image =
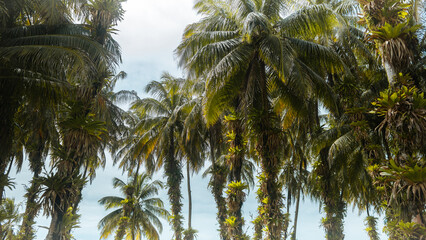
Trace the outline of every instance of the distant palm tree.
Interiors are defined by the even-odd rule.
[[[151,182],[151,177],[146,174],[132,176],[126,183],[115,177],[113,183],[114,188],[119,188],[120,192],[124,195],[123,197],[111,196],[105,197],[99,200],[99,203],[104,206],[106,210],[118,208],[103,218],[99,223],[98,228],[101,229],[101,239],[109,236],[115,234],[115,240],[124,239],[142,240],[145,237],[149,239],[158,240],[162,229],[162,225],[158,217],[166,219],[169,217],[169,213],[164,209],[162,200],[155,197],[163,186],[161,182],[157,180]]]

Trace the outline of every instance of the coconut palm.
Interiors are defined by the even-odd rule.
[[[14,239],[14,237],[16,237],[14,230],[14,226],[20,222],[22,217],[22,213],[19,213],[19,209],[20,205],[16,204],[15,203],[14,199],[5,198],[1,203],[0,208],[0,220],[2,227],[2,229],[0,233],[0,239],[5,240],[10,239]]]
[[[85,181],[79,176],[74,176],[73,178],[55,173],[49,173],[49,174],[37,180],[41,182],[41,186],[39,191],[40,197],[38,202],[43,208],[44,215],[52,217],[52,219],[46,239],[62,239],[63,235],[65,234],[63,220],[73,199],[78,195],[79,187],[85,184]]]
[[[264,201],[265,224],[268,228],[268,239],[281,239],[282,228],[281,195],[280,187],[277,182],[277,178],[281,163],[278,151],[282,136],[278,123],[276,114],[272,110],[270,99],[270,90],[281,85],[290,76],[296,77],[302,74],[318,86],[324,83],[307,66],[314,63],[312,59],[316,60],[316,66],[320,65],[327,68],[332,72],[341,67],[339,58],[325,47],[295,38],[308,33],[312,35],[320,31],[329,30],[333,25],[330,21],[335,21],[333,17],[328,17],[330,12],[323,6],[308,9],[291,15],[283,19],[280,14],[284,7],[282,1],[198,1],[194,7],[205,17],[200,21],[190,25],[186,29],[183,40],[176,52],[180,57],[180,64],[188,70],[190,74],[197,76],[205,74],[207,81],[206,117],[210,124],[215,122],[224,110],[235,108],[237,112],[235,119],[244,118],[246,124],[255,136],[256,148],[260,160],[265,181],[261,186],[269,200]],[[309,50],[310,56],[305,55]],[[313,58],[312,54],[319,57]]]
[[[101,61],[110,61],[112,56],[97,43],[87,37],[87,30],[78,25],[74,25],[64,17],[59,17],[64,11],[51,9],[47,10],[43,8],[56,6],[56,4],[42,4],[38,2],[22,0],[17,1],[5,1],[1,17],[0,32],[1,30],[0,46],[2,67],[1,78],[1,102],[2,126],[9,126],[2,129],[1,139],[2,147],[0,153],[2,175],[11,146],[13,137],[12,128],[13,117],[23,100],[22,95],[34,101],[40,100],[40,96],[44,96],[44,100],[52,101],[63,95],[68,86],[65,71],[71,77],[87,76],[88,66],[94,66],[100,63],[91,61],[97,59]],[[42,14],[48,12],[58,17],[47,14],[46,16]],[[57,22],[52,21],[57,18]],[[59,5],[63,5],[62,1]]]
[[[95,169],[101,166],[105,166],[105,159],[104,151],[109,142],[115,139],[119,130],[117,128],[121,121],[121,110],[114,105],[106,96],[104,91],[110,91],[114,84],[114,68],[120,60],[120,53],[118,44],[112,38],[112,29],[122,18],[123,12],[120,1],[98,0],[86,5],[84,9],[84,18],[87,23],[85,27],[89,38],[97,42],[103,50],[107,51],[112,57],[107,61],[102,61],[95,65],[85,77],[78,79],[70,78],[69,80],[73,85],[72,94],[61,107],[61,113],[58,119],[62,143],[60,147],[55,150],[55,165],[59,175],[71,178],[78,176],[93,179],[95,175]],[[77,196],[68,196],[68,200],[64,204],[73,204],[58,210],[63,211],[72,206],[74,216],[82,197],[82,192],[84,185],[79,185]],[[51,226],[60,225],[59,223],[53,224],[53,222],[61,219],[52,219]],[[58,236],[57,232],[49,236]],[[57,228],[49,232],[60,230]]]
[[[211,166],[203,173],[203,177],[206,177],[209,173],[211,176],[208,186],[210,188],[216,203],[217,213],[217,220],[219,225],[220,237],[221,240],[225,240],[229,239],[227,235],[227,231],[225,221],[227,217],[227,213],[226,200],[223,195],[224,190],[227,179],[228,174],[228,170],[226,166],[223,161],[219,161],[223,154],[224,156],[223,149],[224,149],[222,127],[221,121],[217,121],[213,126],[209,127],[208,132],[208,139],[210,154],[209,154],[211,161]]]
[[[111,196],[105,197],[99,200],[99,203],[104,206],[106,210],[116,209],[100,220],[98,227],[101,231],[101,238],[106,238],[115,233],[115,239],[123,239],[124,236],[127,239],[142,239],[145,237],[151,239],[159,239],[159,234],[162,230],[162,225],[158,217],[166,219],[170,214],[164,209],[162,200],[155,197],[159,190],[163,188],[163,184],[159,180],[152,181],[150,176],[146,174],[138,175],[136,174],[131,177],[127,183],[115,177],[113,183],[114,188],[118,188],[125,197]]]
[[[202,98],[195,95],[195,91],[188,91],[184,88],[180,91],[189,93],[188,94],[187,98],[192,100],[187,103],[191,108],[186,115],[184,122],[184,129],[182,133],[180,147],[186,161],[186,172],[188,195],[188,228],[184,231],[185,240],[193,240],[196,232],[196,230],[192,228],[192,205],[191,180],[191,173],[198,172],[204,165],[204,161],[206,153],[206,147],[207,143],[206,141],[207,131],[204,119],[202,115]],[[187,84],[191,84],[191,81],[187,80]]]
[[[25,148],[28,153],[28,157],[30,168],[33,173],[33,179],[31,182],[31,186],[27,189],[26,198],[26,203],[25,211],[19,234],[19,239],[32,239],[34,234],[33,226],[35,218],[39,211],[40,207],[37,203],[38,198],[37,193],[40,187],[40,181],[36,181],[40,175],[44,166],[44,162],[48,153],[50,146],[57,146],[58,133],[55,127],[55,114],[53,110],[53,106],[35,106],[30,103],[24,111],[19,113],[18,120],[22,121],[22,129],[26,129],[28,132],[28,136],[24,144]]]
[[[169,198],[172,209],[171,211],[172,217],[171,223],[174,231],[174,237],[178,240],[182,239],[182,234],[183,230],[182,223],[183,218],[181,214],[182,205],[181,200],[182,196],[181,189],[181,183],[183,178],[181,158],[182,154],[182,150],[179,143],[184,126],[184,104],[188,102],[186,95],[179,92],[184,80],[172,76],[164,72],[161,82],[153,81],[148,84],[145,89],[147,92],[152,94],[155,98],[144,98],[133,102],[131,108],[139,116],[141,120],[135,127],[135,131],[140,136],[148,136],[148,151],[147,155],[154,154],[157,156],[157,168],[164,166],[164,173],[167,178],[167,185]]]

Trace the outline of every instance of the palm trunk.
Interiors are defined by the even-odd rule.
[[[266,192],[266,196],[268,197],[268,200],[264,206],[266,213],[265,219],[266,221],[266,225],[268,226],[267,239],[278,240],[282,238],[283,215],[281,211],[282,203],[282,198],[280,188],[278,184],[278,159],[270,157],[264,155],[262,161],[262,169],[265,176],[265,180],[261,187],[262,187],[262,191]]]
[[[382,64],[385,70],[387,77],[389,85],[389,86],[393,86],[395,82],[396,78],[396,77],[398,73],[394,66],[386,59],[385,60],[384,54],[388,54],[386,53],[384,53],[383,46],[381,46],[380,45],[379,50],[382,56]]]
[[[37,150],[30,153],[29,157],[31,168],[33,171],[33,179],[26,195],[27,200],[26,203],[26,207],[20,231],[19,230],[18,240],[29,240],[34,239],[34,233],[33,226],[35,217],[37,216],[40,209],[40,205],[36,203],[38,198],[37,193],[40,188],[40,182],[37,180],[42,170],[43,162],[43,153],[45,146],[42,138],[40,137],[38,140],[38,145]]]
[[[12,149],[14,132],[13,133],[14,125],[13,127],[14,116],[19,106],[19,97],[22,91],[21,83],[20,85],[18,81],[16,84],[7,84],[10,80],[3,80],[7,83],[0,83],[0,127],[0,181],[7,181],[8,176],[6,172],[7,166],[10,161],[11,149]],[[3,194],[5,186],[0,183],[0,203],[4,198]],[[0,72],[0,74],[7,74],[4,76],[9,76],[9,73],[5,72]],[[1,223],[0,225],[0,232],[1,230]]]
[[[191,219],[192,221],[192,196],[191,192],[190,177],[190,170],[189,161],[187,161],[187,180],[188,198],[188,230],[192,230]],[[188,240],[192,240],[193,238],[193,234],[190,234]]]
[[[214,180],[213,179],[214,185],[212,188],[212,190],[217,207],[218,211],[217,215],[217,219],[219,223],[220,232],[221,240],[228,240],[229,238],[227,234],[227,228],[225,224],[225,221],[227,217],[227,213],[226,202],[225,198],[223,196],[223,191],[225,183],[225,176],[221,175],[218,170],[218,172],[213,173],[217,176],[213,176]]]
[[[29,240],[34,239],[34,229],[33,231],[34,220],[38,213],[40,208],[36,201],[37,197],[38,199],[37,193],[40,187],[40,183],[36,181],[38,174],[34,174],[33,180],[31,186],[28,190],[27,195],[26,207],[21,227],[18,238],[20,240]]]
[[[172,126],[169,131],[169,139],[170,143],[165,163],[165,174],[167,177],[168,192],[169,198],[172,208],[172,215],[173,217],[171,221],[172,227],[174,231],[174,236],[175,240],[181,240],[183,231],[182,222],[183,217],[181,215],[182,205],[181,201],[182,197],[180,186],[183,178],[180,164],[175,157],[174,129]]]
[[[292,199],[291,192],[290,188],[289,186],[287,193],[287,197],[286,216],[287,216],[284,223],[284,230],[283,228],[284,234],[284,239],[287,239],[288,235],[288,230],[290,219],[290,213],[291,197]]]
[[[276,128],[273,121],[274,117],[272,111],[271,104],[268,95],[267,81],[265,65],[256,55],[250,66],[250,74],[255,76],[256,80],[251,84],[257,84],[259,91],[257,98],[254,100],[253,107],[257,112],[255,122],[258,136],[256,146],[256,148],[259,153],[262,171],[264,178],[261,188],[268,198],[268,201],[263,206],[265,213],[264,219],[268,228],[267,239],[274,240],[282,239],[284,216],[281,209],[283,206],[281,188],[278,183],[278,176],[281,162],[278,156],[278,152],[281,138],[279,128]]]
[[[326,217],[322,219],[322,225],[325,231],[327,240],[341,240],[344,238],[343,229],[343,220],[345,212],[345,203],[342,201],[343,191],[342,194],[339,190],[339,186],[335,181],[332,187],[333,176],[328,163],[328,155],[329,149],[325,148],[320,151],[320,164],[316,170],[318,175],[321,176],[322,198],[324,205],[324,210],[326,214]]]
[[[230,177],[230,182],[241,182],[241,175],[242,167],[244,159],[244,153],[243,149],[245,148],[244,143],[242,123],[238,116],[235,116],[237,119],[229,121],[230,126],[231,130],[235,135],[233,139],[230,139],[230,149],[240,149],[232,152],[229,158],[229,164],[231,168]],[[232,216],[236,218],[236,226],[228,228],[228,232],[231,233],[229,237],[232,239],[240,239],[243,233],[243,228],[244,222],[242,218],[242,209],[244,198],[237,198],[228,196],[227,201],[229,216]]]
[[[55,201],[56,206],[53,211],[52,216],[51,222],[48,233],[45,240],[61,240],[61,229],[65,212],[63,209],[59,208],[60,202],[61,201],[58,197]]]
[[[216,138],[220,138],[222,133],[219,121],[213,126],[209,130],[210,154],[212,163],[213,175],[213,183],[211,189],[217,208],[217,220],[219,224],[220,238],[222,240],[228,240],[227,229],[225,223],[227,216],[226,201],[223,195],[224,185],[225,187],[226,176],[225,169],[224,169],[217,165],[216,161],[217,157],[221,155],[221,150],[219,145],[219,141],[216,141]]]
[[[369,215],[368,210],[368,206],[367,208],[367,216],[365,220],[366,228],[367,233],[370,239],[371,240],[379,240],[379,238],[376,225],[377,225],[377,218],[374,217]]]
[[[294,240],[296,240],[297,228],[298,217],[299,211],[300,198],[301,190],[300,186],[299,186],[297,194],[296,205],[295,213],[294,224],[293,231],[291,239]]]

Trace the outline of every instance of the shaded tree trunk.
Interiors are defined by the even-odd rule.
[[[244,138],[243,133],[242,122],[239,118],[239,116],[232,116],[236,118],[228,121],[229,127],[234,135],[233,134],[233,138],[229,139],[229,151],[228,162],[230,169],[230,175],[229,182],[241,182],[241,177],[242,167],[244,159]],[[229,196],[227,197],[228,213],[229,217],[232,216],[236,218],[236,223],[237,223],[235,227],[229,227],[228,232],[232,232],[232,236],[228,236],[232,239],[238,239],[242,236],[243,232],[243,228],[244,222],[242,218],[242,207],[244,199],[242,198],[236,198]]]
[[[296,205],[295,213],[294,224],[293,231],[291,239],[294,240],[296,240],[297,228],[298,218],[299,210],[300,198],[301,190],[300,186],[299,186],[297,194]]]
[[[167,177],[167,182],[169,199],[172,207],[172,215],[173,217],[171,222],[174,233],[175,240],[181,240],[182,238],[183,227],[182,226],[182,220],[183,218],[181,214],[182,206],[181,200],[182,196],[180,187],[183,177],[180,163],[175,158],[175,152],[174,131],[174,127],[171,127],[169,131],[169,147],[165,163],[164,162],[165,174]]]
[[[253,100],[254,116],[253,120],[255,129],[257,136],[256,149],[259,154],[262,172],[264,178],[261,184],[261,190],[265,193],[268,200],[262,204],[265,212],[264,217],[265,224],[268,228],[266,239],[277,240],[282,239],[284,216],[282,212],[283,203],[282,201],[283,197],[281,192],[281,188],[278,182],[278,175],[280,170],[281,162],[278,156],[279,147],[281,143],[281,130],[276,127],[275,118],[268,95],[267,79],[265,65],[258,57],[257,53],[252,62],[248,72],[251,84],[256,84],[257,91],[257,98]]]
[[[222,132],[220,122],[217,123],[209,128],[210,155],[211,156],[212,166],[213,172],[212,170],[213,177],[212,175],[213,180],[211,186],[211,190],[215,200],[217,208],[217,220],[219,224],[220,238],[222,240],[228,240],[227,229],[225,222],[227,215],[226,201],[223,195],[223,191],[225,186],[226,178],[226,169],[216,163],[218,156],[219,158],[222,152],[220,146]]]
[[[37,181],[38,174],[34,174],[33,180],[29,189],[26,195],[27,196],[26,207],[23,218],[23,220],[19,234],[18,239],[21,240],[29,240],[34,239],[34,233],[33,226],[36,222],[34,220],[38,213],[40,209],[39,205],[36,201],[38,197],[37,194],[38,190],[40,189],[40,185]]]
[[[60,202],[61,201],[58,197],[55,202],[57,204],[54,208],[54,210],[52,214],[51,224],[50,225],[48,233],[45,240],[61,240],[61,231],[63,220],[65,213],[65,211],[64,210],[59,208]]]
[[[40,207],[37,203],[38,198],[37,193],[40,188],[40,182],[37,180],[42,170],[43,164],[43,159],[44,143],[40,137],[37,150],[30,153],[29,158],[30,164],[33,171],[33,179],[31,183],[31,187],[28,190],[26,196],[27,199],[26,204],[26,208],[24,214],[23,220],[21,226],[18,237],[19,240],[30,240],[34,238],[34,232],[33,227],[35,218],[38,214]]]
[[[187,180],[188,198],[188,230],[191,230],[192,228],[192,198],[190,180],[190,165],[188,160],[187,162],[186,170],[187,174]],[[193,238],[193,234],[190,234],[188,240],[192,240]]]

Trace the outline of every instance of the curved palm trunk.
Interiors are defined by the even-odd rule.
[[[164,162],[165,174],[167,177],[168,193],[170,202],[172,207],[172,215],[173,217],[171,221],[172,227],[174,231],[174,236],[175,240],[181,240],[183,231],[182,222],[183,217],[181,215],[182,205],[181,201],[182,197],[180,186],[182,181],[183,176],[182,176],[180,163],[175,158],[174,128],[172,126],[169,131],[169,147],[165,163]]]

